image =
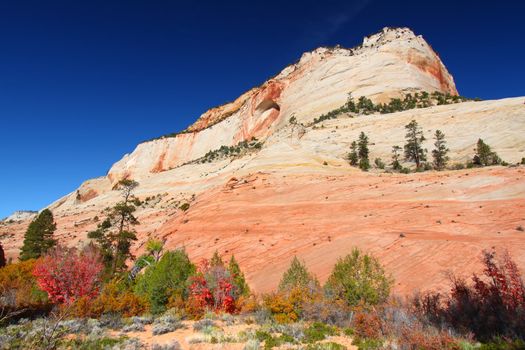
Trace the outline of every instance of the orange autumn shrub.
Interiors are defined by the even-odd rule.
[[[44,312],[50,309],[50,305],[47,299],[46,293],[40,290],[37,285],[35,278],[32,273],[36,262],[33,258],[22,262],[10,264],[0,269],[0,310],[2,310],[3,316],[14,313],[24,313],[26,317],[35,312]]]
[[[260,308],[259,304],[255,295],[251,294],[247,296],[240,296],[236,302],[236,308],[239,312],[241,314],[248,314],[256,312]]]
[[[313,296],[308,292],[306,288],[297,287],[289,291],[278,292],[264,296],[263,301],[264,306],[268,309],[278,323],[290,323],[298,321],[302,313],[304,304],[310,301]]]
[[[428,329],[416,329],[406,327],[397,340],[397,342],[401,349],[414,349],[437,350],[460,350],[461,346],[458,344],[458,340],[453,337],[446,331],[432,331]]]
[[[381,337],[382,323],[381,319],[375,309],[370,310],[366,310],[362,308],[357,308],[354,314],[352,322],[352,326],[354,330],[355,335],[360,338],[377,339]]]
[[[98,297],[92,300],[85,298],[81,298],[75,302],[72,308],[72,313],[78,317],[99,317],[104,314],[111,313],[116,313],[126,317],[141,315],[149,311],[149,304],[147,299],[136,295],[122,286],[118,281],[110,281],[103,287],[102,291]]]

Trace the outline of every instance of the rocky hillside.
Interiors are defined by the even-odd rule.
[[[525,156],[525,106],[523,97],[479,102],[451,98],[457,94],[453,79],[437,55],[422,37],[405,28],[386,29],[365,39],[362,45],[352,49],[322,48],[303,54],[300,60],[260,86],[245,93],[231,103],[209,110],[183,132],[143,143],[112,166],[107,176],[86,181],[80,188],[50,205],[57,220],[59,238],[73,245],[85,243],[87,232],[96,226],[95,216],[119,200],[119,193],[111,188],[122,178],[131,178],[141,183],[135,194],[143,201],[137,212],[141,224],[137,228],[139,239],[132,249],[139,253],[149,237],[163,238],[169,248],[185,247],[192,258],[208,256],[216,249],[226,255],[235,254],[245,271],[249,281],[259,292],[272,290],[294,254],[304,260],[321,279],[325,278],[336,260],[354,246],[370,250],[379,257],[396,279],[396,291],[404,293],[417,289],[440,288],[445,280],[444,271],[470,272],[478,268],[478,258],[482,248],[508,248],[521,267],[525,268],[525,234],[518,228],[525,227],[525,170],[523,166],[482,168],[406,174],[392,173],[376,168],[366,173],[350,166],[346,158],[351,143],[363,131],[370,137],[370,160],[378,158],[389,164],[393,145],[404,145],[405,125],[414,119],[421,125],[427,139],[425,146],[430,151],[433,147],[432,135],[438,128],[444,132],[450,149],[450,164],[463,163],[472,158],[477,139],[482,137],[507,163],[516,164]],[[411,94],[436,91],[450,96],[449,100],[439,105],[433,100],[423,106],[393,113],[330,113],[346,103],[350,92],[355,100],[364,95],[376,104]],[[0,238],[9,256],[16,257],[30,218],[21,218],[0,224]],[[189,210],[180,210],[182,203],[189,203]]]

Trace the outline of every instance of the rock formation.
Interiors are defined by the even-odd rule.
[[[440,288],[445,281],[444,270],[468,274],[479,267],[478,258],[482,248],[509,248],[522,270],[525,266],[524,235],[516,227],[525,225],[525,169],[521,167],[495,167],[403,175],[374,170],[364,173],[348,165],[346,158],[351,143],[363,130],[370,138],[370,159],[380,158],[389,164],[392,146],[404,144],[405,125],[415,118],[428,138],[424,146],[431,151],[433,132],[437,129],[444,131],[450,150],[450,164],[471,160],[476,141],[481,137],[508,163],[518,163],[525,154],[525,108],[522,98],[440,105],[394,113],[351,116],[347,114],[313,125],[313,119],[345,104],[350,94],[355,98],[365,96],[376,102],[386,102],[393,98],[424,91],[457,94],[453,79],[437,55],[422,37],[405,28],[386,29],[365,39],[361,46],[354,48],[320,48],[302,55],[300,60],[260,86],[243,94],[233,102],[209,110],[183,132],[143,143],[112,166],[107,176],[87,181],[77,190],[50,205],[58,224],[57,236],[72,245],[85,243],[87,232],[96,226],[95,216],[119,200],[119,192],[111,189],[121,178],[131,178],[141,183],[135,194],[144,202],[136,212],[142,225],[137,226],[139,239],[132,249],[139,254],[149,237],[165,238],[168,248],[185,247],[193,259],[209,256],[217,249],[227,255],[234,253],[256,291],[261,292],[274,288],[290,260],[297,254],[323,281],[337,259],[355,246],[373,251],[396,278],[396,292],[409,293],[415,289]],[[8,256],[16,257],[29,219],[0,225],[0,238]],[[255,137],[262,146],[211,159],[204,157],[211,151],[238,145]],[[181,203],[189,203],[189,211],[179,210]]]

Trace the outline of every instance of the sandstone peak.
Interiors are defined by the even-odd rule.
[[[437,91],[453,94],[458,94],[453,79],[437,55],[421,36],[416,36],[409,28],[385,28],[380,32],[364,38],[363,45],[350,49],[339,47],[332,48],[322,47],[303,54],[298,62],[288,66],[273,78],[246,92],[232,102],[208,110],[183,132],[140,144],[133,153],[127,155],[113,166],[108,175],[112,183],[124,177],[132,177],[138,180],[150,175],[172,169],[222,146],[231,146],[252,138],[265,139],[287,122],[292,115],[300,122],[309,122],[318,116],[342,105],[350,92],[355,97],[366,96],[375,101],[386,101],[393,97],[398,97],[408,92],[426,91],[430,92]]]

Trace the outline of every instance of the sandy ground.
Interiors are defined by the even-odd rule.
[[[130,337],[139,339],[144,344],[150,347],[155,344],[160,345],[166,345],[176,341],[182,346],[182,349],[195,350],[215,349],[232,350],[243,350],[245,343],[240,342],[215,344],[207,343],[191,343],[191,340],[198,338],[203,334],[193,330],[194,321],[183,321],[184,327],[173,332],[154,336],[151,331],[152,326],[145,326],[145,332],[136,332],[122,333]],[[223,330],[225,334],[236,337],[241,331],[245,331],[249,329],[259,329],[258,325],[237,324],[227,325],[224,322],[216,321],[214,322]],[[348,350],[357,350],[357,347],[353,346],[351,338],[343,336],[332,336],[320,342],[334,342],[346,346]],[[278,349],[297,348],[297,344],[295,347],[291,346],[282,346]],[[122,334],[118,332],[113,332],[112,335],[117,336]]]

